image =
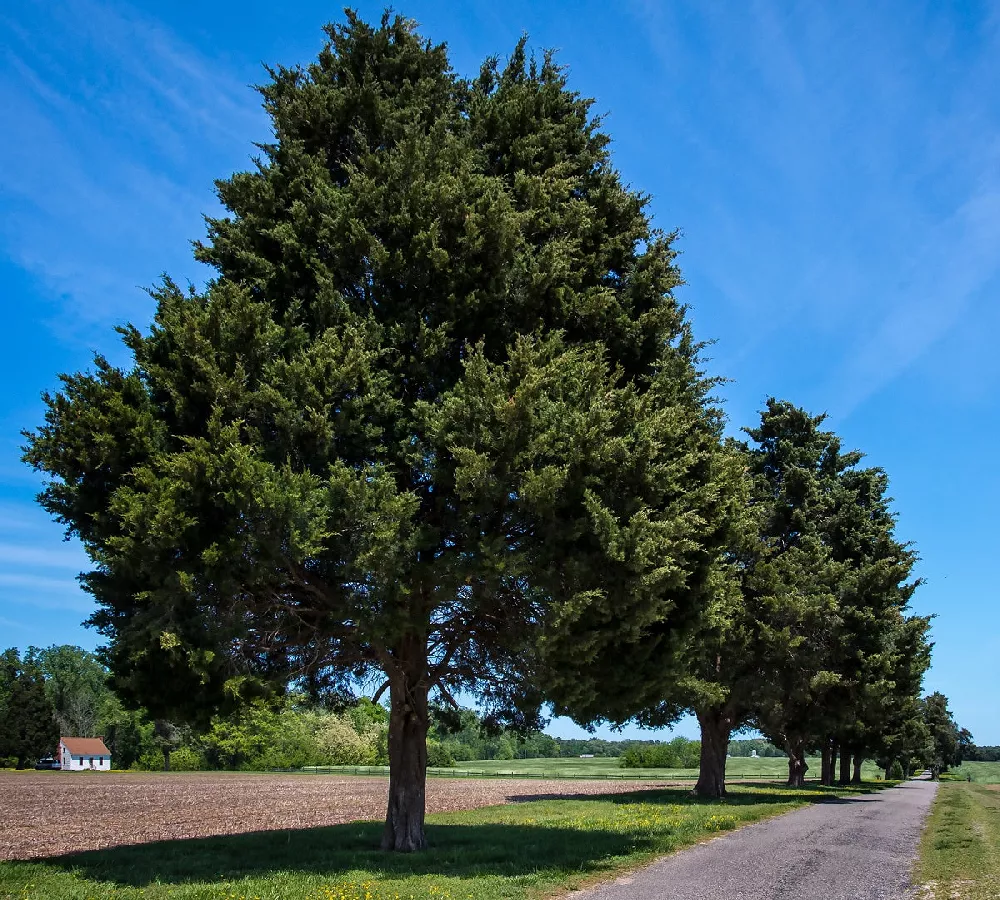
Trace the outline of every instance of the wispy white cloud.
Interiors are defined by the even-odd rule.
[[[877,5],[835,14],[821,6],[761,0],[739,7],[647,2],[632,6],[661,68],[662,93],[648,112],[683,150],[688,180],[649,186],[685,225],[684,260],[696,313],[706,292],[718,298],[707,326],[721,339],[712,352],[724,374],[737,373],[752,395],[779,393],[844,418],[919,362],[941,338],[976,314],[977,294],[998,275],[1000,230],[997,202],[1000,119],[994,100],[1000,76],[1000,10],[971,26],[946,7],[920,6],[902,20],[891,7]]]
[[[0,587],[19,588],[27,588],[34,592],[53,592],[76,591],[80,588],[73,577],[59,578],[42,575],[13,572],[0,572]]]
[[[78,546],[63,543],[53,548],[0,542],[0,565],[6,569],[11,566],[17,566],[23,568],[62,569],[72,570],[76,573],[88,568],[88,558]]]
[[[92,343],[96,334],[106,339],[108,325],[127,318],[145,324],[152,308],[142,290],[167,269],[183,278],[204,276],[190,257],[189,241],[202,233],[201,213],[215,211],[212,179],[247,164],[252,141],[266,138],[266,124],[255,93],[223,63],[205,56],[153,20],[127,9],[81,0],[54,7],[37,6],[32,13],[40,20],[29,31],[7,16],[0,23],[8,38],[0,75],[8,137],[0,146],[0,190],[4,196],[4,213],[0,227],[0,250],[43,283],[51,297],[50,326],[63,341]]]
[[[1000,273],[1000,183],[988,177],[982,186],[956,212],[933,229],[921,248],[919,256],[908,261],[906,276],[907,287],[888,307],[877,327],[854,343],[840,370],[835,373],[831,394],[835,395],[839,417],[846,417],[867,399],[885,388],[904,373],[960,322],[967,318],[978,292]],[[999,156],[996,163],[1000,172]]]

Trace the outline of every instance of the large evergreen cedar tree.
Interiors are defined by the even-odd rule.
[[[526,727],[536,721],[542,699],[584,720],[603,715],[620,721],[647,704],[706,603],[715,559],[727,539],[732,475],[720,450],[720,423],[683,310],[670,293],[680,283],[671,237],[650,227],[645,197],[626,188],[609,160],[608,137],[550,56],[529,60],[522,40],[504,67],[489,59],[473,81],[452,73],[444,47],[427,43],[400,17],[372,28],[350,13],[309,67],[273,69],[261,93],[275,133],[254,170],[217,183],[228,216],[213,220],[195,254],[218,272],[204,293],[166,281],[153,292],[157,307],[151,331],[121,330],[135,367],[123,372],[99,357],[93,372],[65,377],[37,433],[29,434],[25,459],[51,476],[41,503],[81,539],[96,566],[83,580],[100,605],[92,621],[108,638],[116,686],[167,719],[193,715],[292,676],[340,690],[382,675],[390,691],[390,790],[383,846],[397,851],[422,848],[428,695],[477,694],[494,721]]]
[[[849,764],[852,752],[858,756],[857,773],[860,779],[860,760],[878,732],[884,729],[886,713],[903,700],[901,691],[916,693],[928,661],[927,618],[905,615],[909,601],[919,582],[910,578],[916,558],[910,547],[896,540],[886,475],[878,468],[859,468],[860,452],[842,452],[839,437],[820,428],[825,416],[814,417],[788,403],[771,400],[762,415],[760,427],[747,431],[756,445],[749,450],[756,492],[765,510],[761,557],[746,569],[745,592],[759,612],[761,648],[769,674],[756,696],[752,720],[768,738],[785,747],[789,757],[789,783],[801,784],[806,770],[805,751],[817,747],[827,751],[830,740],[841,743],[842,759]],[[831,760],[825,778],[833,780]]]
[[[701,761],[696,793],[712,798],[724,795],[726,755],[732,732],[754,724],[789,754],[789,783],[802,784],[807,750],[823,749],[825,780],[832,781],[831,741],[841,748],[841,759],[855,764],[853,776],[860,780],[860,763],[895,726],[895,717],[919,696],[920,681],[928,663],[927,619],[904,614],[917,583],[909,578],[915,559],[911,549],[897,540],[884,471],[859,467],[861,453],[842,453],[837,435],[820,429],[825,417],[813,416],[787,402],[770,399],[756,428],[746,430],[753,443],[731,445],[728,451],[738,456],[748,477],[748,501],[733,542],[718,571],[718,589],[689,648],[684,677],[675,680],[662,701],[639,717],[648,724],[665,724],[686,708],[696,713],[701,729]]]

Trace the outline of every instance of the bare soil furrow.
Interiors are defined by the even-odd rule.
[[[232,773],[43,773],[0,773],[0,859],[30,859],[125,844],[260,831],[319,827],[360,820],[379,820],[384,816],[388,782],[383,778],[306,775],[271,775]],[[544,795],[561,796],[604,794],[657,788],[661,783],[623,784],[619,782],[432,778],[427,783],[428,813],[491,806]]]

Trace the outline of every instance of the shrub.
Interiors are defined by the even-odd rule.
[[[139,759],[132,763],[129,769],[133,771],[161,771],[164,767],[163,753],[158,750],[151,750],[142,754]]]
[[[427,739],[427,763],[428,767],[450,767],[455,765],[455,760],[447,746],[433,739]]]
[[[374,730],[360,735],[353,727],[350,717],[330,714],[323,719],[316,733],[316,740],[324,763],[330,765],[375,765],[378,759],[378,733]]]
[[[170,767],[172,771],[196,771],[205,768],[205,760],[199,753],[188,747],[183,747],[171,752],[170,757]]]
[[[465,744],[457,741],[448,741],[443,744],[456,762],[463,762],[470,761],[475,759],[472,748]]]
[[[697,768],[700,763],[700,741],[678,737],[666,744],[634,745],[628,748],[620,758],[620,768]]]
[[[898,760],[895,760],[892,764],[887,775],[887,780],[902,780],[904,776],[902,766]]]

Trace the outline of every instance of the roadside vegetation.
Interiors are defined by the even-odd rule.
[[[949,779],[941,784],[924,830],[915,880],[922,890],[920,896],[930,900],[993,900],[1000,895],[1000,786],[957,782]],[[975,763],[971,765],[991,765],[987,763]]]
[[[784,786],[739,786],[723,801],[694,800],[686,789],[648,791],[573,799],[541,800],[428,816],[427,824],[428,849],[420,855],[383,854],[376,849],[382,823],[360,822],[333,827],[239,835],[128,846],[33,862],[0,862],[0,896],[6,900],[84,900],[111,897],[121,900],[157,900],[161,898],[239,900],[392,900],[396,898],[474,900],[543,896],[597,881],[714,835],[820,800],[877,787],[792,789]]]

